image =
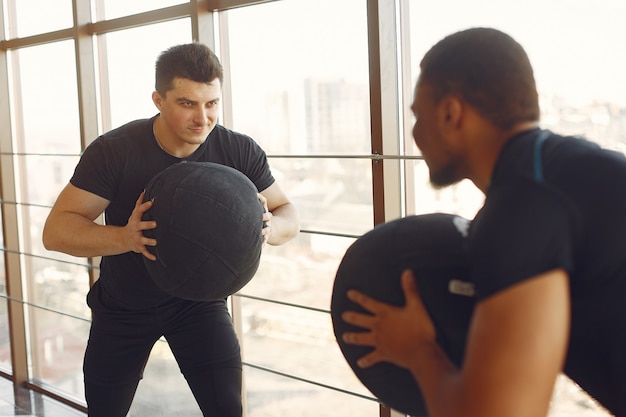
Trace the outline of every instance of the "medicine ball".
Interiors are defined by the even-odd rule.
[[[169,167],[152,178],[146,187],[144,201],[153,200],[153,205],[144,215],[143,220],[153,220],[157,222],[157,228],[144,231],[144,236],[157,239],[157,246],[147,248],[157,259],[152,261],[144,257],[144,263],[152,279],[163,291],[180,298],[194,300],[212,300],[224,298],[236,292],[249,282],[258,269],[263,240],[262,232],[264,207],[258,198],[256,186],[240,171],[223,165],[206,162],[181,162]]]
[[[359,238],[348,248],[337,270],[331,301],[331,315],[335,337],[346,360],[359,380],[384,404],[391,408],[413,416],[428,416],[425,403],[416,381],[408,370],[387,362],[379,363],[368,368],[361,368],[355,363],[358,359],[372,351],[372,347],[352,345],[343,342],[342,333],[367,330],[343,322],[341,316],[344,311],[367,312],[362,308],[348,299],[345,293],[350,289],[356,289],[376,299],[392,305],[401,306],[405,304],[400,278],[403,271],[408,268],[413,271],[421,297],[435,325],[438,342],[449,357],[457,366],[461,366],[469,322],[474,306],[473,285],[469,280],[469,269],[466,237],[470,221],[458,216],[442,213],[432,213],[423,215],[409,216],[379,225]]]

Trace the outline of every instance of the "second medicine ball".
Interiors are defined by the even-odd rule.
[[[157,221],[157,228],[144,231],[145,236],[157,239],[157,246],[147,249],[157,257],[155,262],[144,257],[144,262],[153,281],[164,291],[179,298],[194,300],[211,300],[224,298],[236,292],[249,282],[258,269],[263,241],[262,233],[264,208],[258,198],[256,187],[244,174],[233,168],[210,162],[182,162],[171,166],[156,175],[148,184],[145,191],[144,201],[153,200],[153,205],[144,215],[144,219]]]
[[[414,273],[421,298],[435,325],[438,342],[454,364],[461,366],[470,318],[474,307],[473,285],[469,281],[469,268],[466,237],[470,222],[462,217],[444,213],[432,213],[423,215],[410,216],[379,225],[356,240],[347,250],[336,273],[331,302],[331,316],[336,339],[343,354],[356,376],[382,403],[394,409],[412,416],[428,416],[426,406],[417,382],[408,370],[387,362],[374,365],[368,368],[361,368],[355,363],[359,358],[372,351],[371,347],[346,344],[342,339],[342,333],[366,331],[342,321],[341,314],[347,310],[365,312],[362,308],[347,298],[346,293],[349,289],[355,289],[383,302],[398,306],[406,304],[399,277],[405,269],[411,269]]]

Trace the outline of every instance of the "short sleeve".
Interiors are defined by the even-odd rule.
[[[518,180],[489,192],[485,204],[473,222],[470,237],[470,251],[472,262],[472,279],[475,283],[478,299],[483,299],[512,285],[552,269],[561,268],[571,272],[573,266],[574,238],[574,221],[567,204],[562,197],[547,187],[525,180]]]
[[[116,191],[119,172],[113,165],[118,162],[119,156],[114,156],[111,150],[107,148],[105,141],[99,138],[93,142],[86,148],[79,161],[70,180],[71,184],[77,187],[95,194],[110,201],[113,199]]]

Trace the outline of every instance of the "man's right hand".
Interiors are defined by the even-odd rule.
[[[157,242],[156,239],[146,237],[143,233],[144,230],[148,230],[155,229],[157,226],[156,221],[142,221],[143,214],[151,208],[153,204],[152,199],[142,203],[145,192],[142,192],[135,204],[135,208],[131,214],[125,227],[123,228],[125,236],[125,240],[129,243],[130,250],[136,253],[141,253],[147,258],[153,261],[157,259],[147,248],[147,246],[156,246]]]

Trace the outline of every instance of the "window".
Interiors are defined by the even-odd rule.
[[[48,255],[41,244],[41,233],[47,213],[46,206],[51,203],[64,185],[71,170],[70,165],[76,162],[75,154],[79,153],[80,143],[76,74],[73,44],[70,40],[20,49],[11,55],[14,71],[14,110],[22,116],[16,119],[14,129],[17,135],[17,153],[14,157],[17,185],[17,209],[23,232],[20,236],[24,294],[28,306],[26,316],[30,325],[28,333],[32,378],[77,396],[82,394],[82,354],[87,336],[89,312],[83,302],[88,284],[86,268],[77,264],[75,259],[70,263],[56,262],[46,259]],[[57,258],[68,260],[69,257],[61,256]]]
[[[27,2],[22,1],[8,2],[7,10],[15,14],[16,37],[25,37],[63,29],[71,28],[73,26],[72,7],[72,0],[30,0]]]
[[[108,20],[130,15],[180,4],[188,2],[181,0],[136,0],[132,1],[122,0],[95,0],[93,1],[96,5],[96,12],[100,20],[108,19]]]
[[[273,2],[226,12],[227,28],[225,45],[229,59],[226,64],[232,110],[232,128],[253,137],[267,151],[275,176],[300,211],[302,232],[297,239],[281,247],[266,247],[260,269],[251,283],[241,291],[243,339],[248,416],[282,413],[303,416],[314,402],[317,415],[378,415],[378,404],[361,396],[371,396],[349,369],[335,341],[328,311],[336,266],[353,238],[373,227],[370,118],[368,71],[366,1],[305,0]],[[348,396],[336,390],[352,390],[356,395]]]
[[[162,50],[178,44],[191,42],[191,30],[189,18],[177,20],[108,33],[100,36],[98,40],[100,46],[99,55],[105,78],[101,78],[102,111],[104,118],[103,123],[105,131],[122,125],[136,119],[152,117],[158,112],[152,101],[151,96],[154,89],[154,67],[157,56]],[[110,114],[110,118],[105,117]]]

